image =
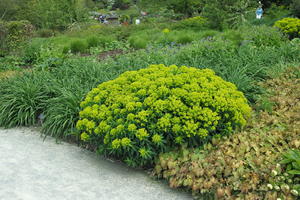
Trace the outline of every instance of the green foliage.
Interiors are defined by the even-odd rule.
[[[190,43],[195,39],[190,35],[186,34],[182,33],[184,34],[179,35],[177,39],[176,40],[177,43],[180,44],[186,44]]]
[[[215,135],[223,135],[246,124],[245,117],[250,115],[250,108],[242,93],[237,91],[235,86],[215,75],[213,71],[207,69],[201,70],[193,68],[172,66],[168,67],[161,65],[152,65],[148,68],[124,73],[114,80],[101,84],[88,93],[85,99],[81,104],[82,110],[76,127],[81,131],[81,139],[99,146],[99,150],[108,155],[111,154],[122,159],[130,165],[140,166],[151,164],[156,155],[179,144],[187,143],[193,146],[201,145]]]
[[[131,1],[129,0],[114,0],[114,3],[112,7],[113,9],[117,9],[117,8],[121,9],[125,10],[123,9],[128,9],[130,5]]]
[[[292,148],[299,149],[300,145],[299,134],[299,121],[295,122],[300,105],[295,104],[291,105],[290,102],[295,102],[299,97],[299,79],[290,75],[295,71],[299,71],[299,67],[289,71],[286,75],[271,81],[268,81],[264,84],[271,89],[273,94],[270,101],[275,101],[276,106],[273,114],[262,112],[255,114],[247,127],[241,132],[222,138],[213,138],[212,142],[203,147],[191,148],[182,147],[173,151],[166,153],[160,155],[154,173],[163,178],[168,180],[171,187],[175,188],[184,187],[190,189],[194,194],[196,199],[204,199],[203,195],[214,197],[218,199],[298,199],[294,190],[298,191],[299,185],[299,175],[297,175],[299,167],[299,151],[297,150],[285,154],[284,158],[281,165],[277,163],[282,159],[282,153],[287,151]],[[290,175],[286,174],[285,170],[292,173]],[[282,95],[282,91],[287,92]]]
[[[0,72],[3,72],[11,70],[19,70],[19,66],[24,64],[20,57],[14,56],[7,56],[3,57],[0,57]]]
[[[238,29],[242,34],[243,38],[243,40],[249,41],[258,47],[265,46],[278,46],[282,45],[282,43],[287,41],[287,38],[279,31],[274,28],[263,25],[261,26],[245,26]]]
[[[29,43],[23,48],[23,59],[25,63],[30,64],[35,63],[37,60],[39,56],[41,48],[45,43],[45,40],[37,38],[33,40]]]
[[[286,33],[291,39],[298,37],[300,37],[300,19],[296,18],[285,18],[276,22],[275,21],[274,27],[275,27],[279,28],[282,32]]]
[[[36,124],[38,120],[38,115],[42,110],[43,106],[42,102],[49,97],[45,93],[42,82],[45,80],[46,76],[34,76],[34,74],[30,72],[25,72],[20,75],[15,76],[17,77],[10,78],[5,81],[2,80],[0,83],[1,92],[0,99],[1,103],[0,108],[0,126],[8,127],[23,126],[30,126]]]
[[[235,27],[245,22],[246,16],[249,11],[250,10],[254,7],[255,3],[255,1],[251,0],[240,0],[236,1],[232,0],[203,0],[204,7],[202,10],[201,15],[204,17],[208,19],[208,23],[210,28],[219,30],[226,29],[231,27]]]
[[[173,9],[176,13],[181,13],[185,15],[190,17],[191,16],[195,13],[199,12],[202,6],[200,1],[194,0],[170,0],[166,2],[169,8]]]
[[[236,46],[240,46],[242,43],[242,42],[244,39],[242,35],[242,32],[238,30],[227,30],[220,34],[220,37],[222,37],[222,39],[232,41]]]
[[[300,18],[300,1],[296,0],[292,0],[291,8],[292,14],[296,17]]]
[[[32,36],[33,31],[33,27],[30,23],[29,21],[23,20],[21,21],[12,21],[8,22],[0,21],[0,29],[1,27],[0,36],[0,48],[2,48],[2,50],[11,51],[18,50],[16,49],[20,48],[22,43]]]
[[[96,36],[91,36],[87,38],[87,40],[88,48],[93,47],[95,47],[99,45],[100,43],[99,38]]]
[[[200,16],[196,16],[196,17],[189,18],[182,20],[178,22],[174,25],[173,24],[173,28],[178,29],[186,29],[201,30],[205,29],[207,26],[207,19]]]
[[[258,81],[264,80],[270,78],[270,72],[277,72],[285,68],[287,63],[299,63],[300,54],[299,43],[295,40],[288,42],[284,40],[277,47],[273,46],[268,42],[264,45],[257,46],[251,42],[244,42],[240,47],[227,40],[217,39],[219,33],[214,31],[208,31],[210,36],[212,33],[215,37],[196,41],[191,44],[183,46],[152,47],[150,46],[146,49],[140,50],[99,61],[99,58],[87,57],[82,57],[66,58],[60,56],[64,45],[68,50],[70,41],[78,40],[75,36],[62,36],[43,39],[39,39],[42,47],[33,65],[38,67],[43,66],[42,74],[39,70],[33,70],[33,77],[43,80],[40,84],[49,91],[47,99],[58,98],[55,102],[59,103],[59,96],[65,96],[63,92],[58,92],[53,86],[67,91],[74,93],[74,99],[80,96],[82,99],[87,92],[98,85],[99,83],[113,79],[122,73],[129,70],[137,70],[148,66],[154,63],[162,63],[166,65],[180,65],[194,66],[199,69],[206,68],[213,69],[217,75],[221,77],[225,80],[233,83],[242,91],[249,101],[253,103],[258,99],[257,96],[263,92],[257,84]],[[44,123],[49,125],[43,129],[50,135],[52,130],[56,137],[64,137],[74,129],[74,124],[73,120],[78,118],[78,112],[74,112],[71,118],[69,114],[62,115],[57,119],[50,117],[46,118]],[[15,90],[15,83],[12,81],[0,87],[0,97],[10,95],[6,98],[12,101],[21,101],[22,96],[14,95],[1,91],[5,89]],[[4,69],[7,66],[23,65],[23,61],[19,59],[8,59],[11,61],[2,61]],[[7,110],[8,122],[14,120],[11,116],[18,112],[19,107],[11,107],[11,110]],[[48,103],[49,109],[54,110],[64,107],[53,103]],[[106,48],[120,48],[120,44],[113,42]],[[64,103],[69,113],[77,108],[69,108],[70,104]],[[165,36],[161,31],[165,26],[153,31]],[[142,26],[134,27],[134,30],[141,30],[148,29]],[[176,36],[178,32],[170,30],[170,36]],[[207,31],[199,32],[199,40],[202,34],[206,34]],[[24,85],[30,80],[22,80]],[[53,128],[47,132],[47,129],[52,125]],[[51,115],[50,110],[48,115],[55,116],[56,114]],[[0,106],[6,102],[0,102]],[[0,126],[5,126],[8,124],[1,124]],[[48,64],[54,67],[47,67]],[[0,81],[9,81],[5,79]],[[253,29],[259,28],[254,26]],[[57,110],[57,113],[62,111]]]
[[[147,47],[148,41],[142,38],[132,37],[134,38],[130,38],[129,41],[129,42],[131,46],[132,47],[136,49],[143,49]]]
[[[80,0],[70,0],[66,1],[56,0],[28,0],[20,12],[20,17],[24,18],[28,20],[38,28],[46,28],[62,30],[67,28],[69,24],[80,21],[85,21],[88,13],[85,7],[84,1]]]
[[[272,178],[270,180],[268,185],[268,189],[271,191],[275,191],[281,195],[279,196],[283,198],[289,195],[292,198],[297,198],[300,194],[300,151],[298,150],[290,150],[283,154],[283,160],[278,164],[276,169],[273,169],[271,173],[270,174]]]
[[[55,36],[56,32],[50,29],[39,29],[37,32],[37,36],[39,37],[46,38],[50,37]]]
[[[72,53],[84,53],[86,52],[88,48],[88,43],[87,45],[86,41],[82,40],[77,39],[79,40],[72,41],[70,45],[70,49]]]
[[[284,158],[281,162],[281,164],[283,164],[287,165],[287,173],[288,173],[292,175],[300,175],[300,151],[298,150],[291,150],[284,154]]]

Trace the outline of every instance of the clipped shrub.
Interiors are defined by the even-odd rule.
[[[284,18],[280,20],[276,22],[275,21],[274,27],[280,28],[279,29],[290,37],[290,39],[297,38],[295,37],[300,37],[300,19],[296,18]]]
[[[74,40],[76,41],[72,41],[70,45],[70,49],[72,53],[82,53],[86,52],[86,51],[88,48],[88,43],[87,45],[86,41],[80,40]]]
[[[97,146],[100,153],[107,155],[112,155],[124,161],[129,165],[136,166],[144,166],[153,163],[153,159],[160,153],[179,145],[186,143],[191,146],[199,146],[209,141],[213,137],[226,134],[246,124],[246,118],[251,112],[243,93],[239,92],[234,84],[227,82],[215,75],[213,71],[208,69],[201,70],[184,66],[178,67],[174,65],[167,67],[163,65],[151,65],[150,67],[136,71],[125,72],[114,80],[103,83],[88,93],[81,105],[80,119],[77,124],[77,128],[81,133],[81,139]]]

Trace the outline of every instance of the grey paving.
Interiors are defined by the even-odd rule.
[[[172,190],[165,184],[152,179],[144,171],[134,170],[123,165],[117,162],[113,162],[100,157],[95,154],[71,144],[63,143],[57,144],[54,139],[48,137],[45,141],[40,137],[40,133],[36,130],[32,128],[17,128],[15,129],[0,129],[0,200],[189,200],[193,198],[188,194],[182,191]]]

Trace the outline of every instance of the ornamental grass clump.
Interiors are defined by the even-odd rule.
[[[242,92],[239,92],[234,84],[225,81],[209,69],[201,70],[185,66],[179,67],[173,65],[168,67],[163,65],[151,65],[150,67],[136,71],[127,71],[114,80],[103,83],[89,92],[81,105],[80,119],[75,127],[80,131],[82,140],[97,146],[100,153],[113,156],[124,161],[130,166],[144,166],[153,164],[154,158],[160,153],[181,145],[198,146],[205,143],[215,136],[224,135],[246,124],[246,119],[250,113],[250,108]]]

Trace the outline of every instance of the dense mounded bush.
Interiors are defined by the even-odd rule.
[[[101,153],[110,154],[124,160],[127,164],[143,166],[152,163],[154,157],[172,147],[186,143],[191,146],[200,146],[212,138],[232,132],[233,130],[246,124],[246,118],[251,113],[245,97],[239,92],[234,84],[227,82],[215,75],[213,71],[208,69],[201,70],[184,66],[178,67],[174,65],[167,67],[163,65],[151,65],[150,67],[136,71],[130,71],[122,74],[116,79],[101,84],[90,92],[81,104],[82,109],[77,127],[81,132],[81,139],[98,146]]]
[[[285,18],[280,20],[276,22],[275,21],[274,27],[275,27],[279,28],[282,32],[286,33],[291,39],[293,38],[300,37],[300,19],[296,18]]]

